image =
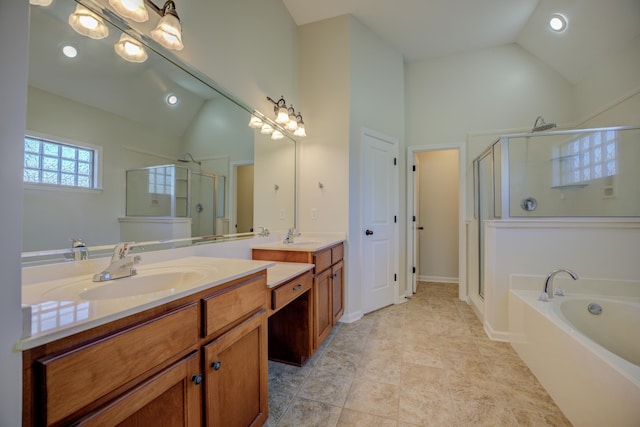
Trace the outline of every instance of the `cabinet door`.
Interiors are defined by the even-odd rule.
[[[200,367],[199,352],[195,351],[187,357],[157,374],[102,408],[89,414],[73,425],[88,426],[98,426],[117,425],[121,427],[143,427],[152,425],[159,426],[201,426],[202,400],[202,377]]]
[[[344,310],[344,263],[341,261],[332,267],[332,320],[334,325],[339,321],[343,314]]]
[[[318,349],[330,332],[332,328],[333,315],[331,306],[332,302],[331,293],[332,288],[331,281],[331,269],[327,269],[315,277],[313,286],[314,296],[314,349]]]
[[[237,427],[260,426],[265,422],[268,416],[267,330],[267,322],[266,311],[263,309],[236,327],[227,332],[204,347],[205,377],[206,426],[211,427]]]

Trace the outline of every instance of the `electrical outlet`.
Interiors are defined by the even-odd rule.
[[[312,208],[311,211],[311,219],[313,220],[317,220],[318,218],[318,212],[317,208]]]

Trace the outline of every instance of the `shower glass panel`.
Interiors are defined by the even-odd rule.
[[[188,217],[190,213],[189,206],[189,172],[187,168],[174,165],[163,165],[126,171],[126,216],[162,217]]]
[[[494,180],[493,161],[493,153],[490,148],[482,154],[474,163],[476,190],[476,210],[478,225],[478,247],[479,261],[478,266],[479,268],[478,293],[480,297],[484,297],[484,221],[494,219],[494,191],[493,184]]]
[[[602,128],[598,129],[550,132],[501,137],[500,143],[504,151],[508,151],[508,173],[502,183],[502,188],[509,192],[508,212],[510,217],[640,217],[640,128]]]

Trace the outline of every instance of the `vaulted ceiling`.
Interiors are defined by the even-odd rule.
[[[282,0],[298,26],[345,14],[351,14],[390,45],[402,53],[406,62],[428,59],[511,43],[516,43],[546,63],[565,77],[569,82],[576,83],[583,78],[585,70],[613,55],[640,34],[640,0],[400,0],[396,1],[382,0]],[[568,29],[561,33],[554,33],[549,27],[548,22],[552,13],[560,13],[567,17]]]

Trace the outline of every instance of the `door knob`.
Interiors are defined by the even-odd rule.
[[[367,229],[365,232],[365,235],[369,236],[374,234],[375,233],[371,230]]]
[[[419,230],[424,230],[424,227],[422,226],[420,226],[416,228]]]

